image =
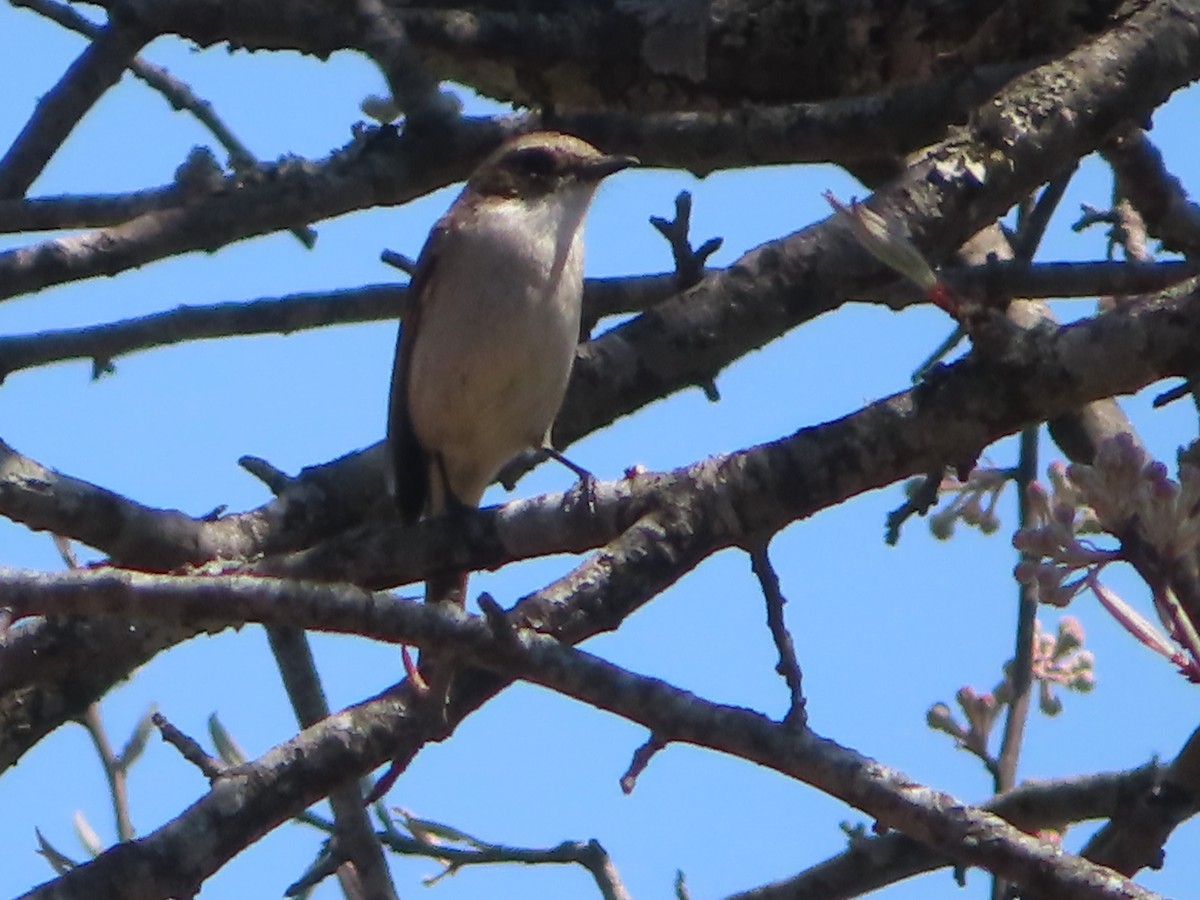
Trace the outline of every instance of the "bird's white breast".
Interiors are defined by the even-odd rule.
[[[470,221],[448,233],[422,303],[420,326],[413,349],[408,384],[409,413],[418,439],[427,452],[440,455],[454,493],[461,502],[474,505],[500,468],[520,451],[541,445],[561,405],[579,334],[583,259],[582,223],[592,192],[582,188],[555,192],[534,200],[494,200],[480,206]]]

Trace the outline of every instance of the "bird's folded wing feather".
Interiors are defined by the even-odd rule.
[[[388,422],[387,458],[386,465],[390,466],[396,505],[404,522],[412,522],[418,519],[427,505],[430,488],[428,451],[420,444],[412,424],[408,400],[408,383],[414,346],[418,336],[423,309],[430,301],[434,293],[431,289],[436,280],[439,252],[451,230],[447,217],[443,217],[434,226],[420,254],[408,288],[408,303],[398,336],[392,380]]]

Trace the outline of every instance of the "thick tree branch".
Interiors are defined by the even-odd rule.
[[[853,840],[847,850],[790,878],[731,895],[727,900],[847,900],[949,864],[947,860],[930,848],[902,834],[890,833]],[[1131,797],[1152,796],[1161,778],[1161,768],[1153,763],[1125,772],[1096,774],[1044,782],[1027,783],[983,804],[981,808],[993,812],[1029,834],[1071,823],[1115,817],[1128,806]]]
[[[530,629],[495,636],[484,619],[340,586],[316,587],[267,579],[188,579],[75,572],[53,578],[32,576],[39,584],[23,585],[9,577],[6,592],[19,610],[54,593],[59,614],[72,599],[86,604],[69,611],[112,613],[125,617],[150,594],[157,601],[141,608],[169,618],[200,616],[212,626],[239,624],[247,619],[354,633],[436,649],[542,685],[645,725],[664,740],[695,744],[749,760],[809,784],[869,813],[884,827],[899,829],[960,863],[981,866],[1024,887],[1066,898],[1154,897],[1111,872],[1062,854],[1057,846],[1025,835],[999,818],[909,780],[900,773],[807,731],[772,721],[747,709],[710,703],[656,679],[636,675]],[[245,844],[332,789],[331,774],[364,773],[380,763],[376,714],[394,715],[402,709],[396,693],[325,720],[235,775],[229,775],[176,822],[135,843],[120,846],[27,897],[106,896],[123,868],[139,864],[138,897],[172,896],[183,884],[194,888],[238,841]],[[190,825],[215,832],[203,841],[190,837],[210,853],[204,858],[178,841]],[[174,863],[169,882],[160,868],[163,860]],[[150,859],[161,860],[157,872],[149,866]],[[274,789],[268,797],[258,794],[264,786]],[[342,750],[323,746],[333,740]]]
[[[474,153],[460,145],[446,152],[410,153],[407,142],[383,129],[353,143],[320,166],[288,161],[273,168],[244,172],[229,181],[223,189],[175,207],[149,212],[127,222],[86,234],[62,238],[0,254],[1,299],[39,290],[46,286],[124,271],[163,258],[201,250],[212,251],[229,243],[380,204],[402,203],[463,177],[463,158],[475,158],[482,150],[474,143]],[[482,137],[481,129],[459,129],[475,141]]]
[[[1016,80],[972,121],[963,137],[947,141],[926,155],[895,188],[876,198],[876,211],[906,221],[918,246],[932,248],[935,263],[1023,195],[1104,142],[1126,121],[1148,114],[1173,90],[1200,75],[1197,11],[1181,0],[1158,0],[1089,44]],[[316,171],[302,165],[285,166],[230,195],[214,197],[179,209],[154,213],[98,233],[0,254],[0,299],[65,281],[113,273],[168,255],[222,246],[230,242],[380,203],[400,203],[459,178],[506,134],[527,127],[518,121],[472,120],[418,139],[389,140],[386,131],[352,145]],[[733,353],[734,358],[795,324],[794,316],[816,289],[821,298],[845,296],[806,268],[804,251],[815,237],[807,231],[743,257],[732,275],[707,279],[688,294],[688,306],[713,315],[707,308],[716,300],[730,309],[749,308],[770,333],[756,336],[738,334],[748,326],[732,329],[735,342],[753,341]],[[835,256],[858,265],[865,277],[848,286],[851,296],[880,281],[883,271],[860,248],[841,245]],[[779,287],[753,303],[746,294],[754,274]],[[1071,117],[1043,116],[1045,106],[1076,111]],[[711,370],[720,364],[698,352],[697,366]],[[702,383],[716,374],[710,371],[685,383]],[[820,273],[847,271],[843,266],[826,265]]]
[[[1018,82],[993,104],[1004,116],[980,116],[970,132],[977,138],[953,140],[929,153],[906,179],[878,199],[882,206],[896,211],[923,245],[951,248],[1046,178],[1050,171],[1092,148],[1126,116],[1142,116],[1198,66],[1195,10],[1168,1],[1150,4],[1110,34]],[[829,234],[823,247],[813,229],[755,251],[722,276],[705,280],[678,303],[669,300],[647,315],[584,349],[568,403],[559,423],[560,441],[573,439],[670,390],[711,379],[721,365],[790,327],[827,309],[830,297],[857,294],[886,277],[848,235]],[[210,524],[200,545],[188,529],[172,547],[155,544],[175,566],[194,558],[278,552],[307,529],[311,539],[318,521],[330,532],[355,522],[379,495],[377,471],[371,458],[355,454],[340,465],[312,470],[290,493],[262,510]],[[109,666],[92,668],[68,690],[53,687],[54,701],[18,703],[21,717],[30,727],[5,758],[11,760],[54,725],[65,707],[77,713],[124,672],[118,647],[136,659],[148,652],[130,637],[110,646]],[[35,475],[32,481],[9,478],[0,497],[16,518],[39,527],[54,527],[53,475],[47,482]],[[66,663],[80,654],[68,643],[31,628],[22,646],[38,646],[42,658]],[[834,271],[864,271],[868,276],[848,282],[830,276]],[[1045,116],[1039,111],[1060,106],[1074,110],[1072,117]],[[144,557],[135,542],[122,545],[131,563]],[[948,450],[944,445],[926,462],[941,466]],[[922,456],[908,447],[896,449],[902,460]],[[82,707],[63,706],[63,696],[78,696]],[[336,490],[326,490],[324,479],[336,471]],[[106,544],[88,525],[77,524],[95,540]],[[900,466],[886,465],[885,484]],[[1057,384],[1073,384],[1074,373],[1066,374]],[[1122,77],[1104,81],[1109,70],[1122,72]],[[979,178],[990,186],[986,196],[979,192]],[[1074,407],[1087,399],[1069,392]],[[1128,352],[1121,349],[1117,358],[1121,369]],[[969,421],[976,411],[973,405],[964,409]],[[951,433],[960,427],[956,410]]]
[[[790,700],[789,709],[783,721],[794,726],[805,726],[807,722],[806,701],[803,693],[801,668],[796,654],[793,640],[784,620],[784,607],[787,601],[782,593],[778,575],[770,561],[767,544],[764,542],[750,548],[752,570],[759,582],[766,603],[768,627],[779,656],[775,671],[784,679],[789,690]]]
[[[568,109],[543,115],[545,125],[586,136],[600,147],[619,147],[648,164],[685,169],[700,177],[720,169],[756,165],[834,162],[843,165],[888,156],[902,157],[945,137],[949,125],[965,123],[971,111],[998,92],[1008,81],[1033,67],[1033,63],[988,67],[947,74],[916,85],[882,86],[878,92],[820,102],[777,105],[747,105],[732,109],[644,112],[608,108],[591,112]]]
[[[1159,772],[1153,784],[1138,792],[1113,815],[1112,820],[1093,836],[1083,850],[1083,856],[1128,875],[1144,867],[1160,868],[1163,862],[1165,842],[1177,826],[1200,811],[1200,730],[1193,732],[1176,758]]]
[[[898,181],[868,201],[874,212],[906,225],[909,239],[939,264],[972,235],[1007,211],[1011,204],[1101,144],[1130,118],[1153,110],[1173,90],[1200,75],[1200,10],[1188,4],[1159,0],[1093,42],[1016,80],[978,113],[964,133],[931,149]],[[658,398],[690,385],[712,382],[722,367],[795,325],[835,308],[845,297],[866,295],[891,278],[846,230],[820,224],[749,252],[730,268],[711,275],[690,290],[586,345],[576,367],[566,404],[554,430],[559,447]],[[1045,115],[1047,109],[1072,110],[1070,115]],[[577,405],[576,392],[589,396],[587,406]]]
[[[459,3],[454,9],[388,3],[434,78],[470,85],[482,94],[521,105],[571,109],[608,107],[699,110],[751,104],[805,102],[865,94],[899,84],[915,84],[938,76],[968,78],[963,73],[978,66],[1012,64],[1064,51],[1108,25],[1117,0],[1092,0],[1079,15],[1048,16],[1039,8],[1012,4],[990,16],[979,16],[977,7],[913,2],[900,9],[887,0],[870,0],[831,7],[819,2],[732,2],[721,5],[719,15],[706,4],[678,3],[668,7],[617,0],[574,0],[542,8],[532,17],[509,4]],[[227,0],[214,0],[199,7],[188,0],[156,0],[142,13],[158,34],[176,34],[204,46],[224,42],[252,49],[294,49],[323,58],[341,49],[366,49],[354,18],[318,2],[291,2],[269,10]],[[879,30],[886,29],[888,41],[878,41]]]
[[[789,438],[665,475],[642,475],[596,487],[596,515],[582,518],[561,511],[559,498],[539,498],[473,514],[461,522],[427,521],[407,530],[394,526],[359,531],[291,556],[274,556],[255,566],[260,571],[296,577],[342,579],[381,587],[422,578],[439,561],[465,569],[491,566],[538,553],[580,551],[620,532],[632,519],[685,489],[690,498],[666,504],[690,511],[692,526],[711,515],[702,554],[743,539],[748,534],[770,533],[853,495],[958,460],[971,460],[988,444],[1030,422],[1061,415],[1100,397],[1133,391],[1156,379],[1195,368],[1200,339],[1200,301],[1190,294],[1123,308],[1054,331],[1016,332],[1001,359],[969,357],[926,385],[879,402],[843,419],[803,430]],[[0,500],[9,516],[21,520],[20,507],[40,504],[42,526],[70,534],[54,511],[57,476],[48,472],[30,482],[12,478],[0,483]],[[217,532],[254,534],[250,522],[282,515],[287,504],[280,498],[259,513],[193,526]],[[6,759],[15,759],[42,731],[25,732]],[[58,657],[43,650],[42,661],[17,679],[36,679],[36,673]],[[377,482],[364,470],[361,491],[378,496]],[[92,516],[83,516],[81,527],[98,527]],[[312,484],[297,486],[296,491],[321,490]],[[130,552],[139,552],[131,534]],[[101,678],[94,668],[88,678]]]
[[[369,55],[383,71],[392,94],[392,99],[404,113],[409,126],[438,126],[458,115],[459,102],[451,95],[440,91],[436,82],[425,70],[425,65],[410,41],[402,18],[382,0],[356,0],[355,9],[358,31],[357,46]]]

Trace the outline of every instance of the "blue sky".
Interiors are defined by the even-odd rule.
[[[682,868],[696,897],[718,896],[798,871],[845,846],[837,823],[866,817],[806,787],[718,754],[673,746],[655,759],[628,798],[617,786],[643,730],[538,688],[517,687],[469,719],[449,743],[428,748],[388,796],[390,802],[492,841],[543,846],[595,836],[605,845],[634,896],[665,896]],[[388,323],[178,346],[118,359],[116,375],[92,383],[87,362],[14,373],[0,388],[0,438],[45,464],[155,505],[199,515],[223,503],[235,511],[264,503],[266,489],[235,465],[241,454],[258,454],[290,473],[381,439],[395,325]],[[898,548],[882,544],[884,516],[902,501],[899,486],[866,495],[786,530],[772,545],[805,678],[812,724],[818,731],[970,802],[987,797],[990,780],[976,761],[924,726],[925,709],[966,683],[990,690],[1011,650],[1016,595],[1008,537],[1015,514],[1011,491],[1000,508],[1005,527],[992,538],[961,530],[949,544],[932,540],[923,522],[910,523]],[[577,444],[570,455],[605,479],[634,463],[660,470],[769,439],[838,416],[906,386],[910,372],[950,329],[940,312],[849,306],[808,325],[735,365],[718,379],[722,402],[710,404],[697,389],[658,403]],[[0,334],[104,322],[170,308],[353,286],[397,277],[377,259],[384,246],[414,255],[456,188],[407,205],[320,223],[315,251],[282,234],[0,303]],[[824,189],[845,198],[864,191],[831,167],[781,167],[695,179],[680,172],[632,171],[606,182],[588,224],[588,274],[597,276],[669,269],[669,248],[645,220],[670,213],[678,190],[695,193],[693,238],[725,237],[714,264],[726,265],[751,247],[827,216]],[[787,699],[764,622],[763,604],[745,556],[729,551],[711,559],[626,624],[587,648],[639,672],[664,677],[705,697],[783,713]],[[1122,769],[1177,753],[1200,713],[1197,691],[1082,599],[1073,607],[1098,658],[1096,692],[1068,698],[1058,719],[1032,718],[1020,773],[1025,779]],[[291,54],[200,52],[160,40],[144,54],[192,84],[260,158],[324,155],[347,142],[363,96],[383,89],[370,64],[344,53],[325,63]],[[181,728],[199,737],[214,710],[252,756],[293,735],[294,724],[259,628],[183,644],[152,662],[104,701],[103,715],[118,745],[151,701]],[[0,896],[16,895],[51,875],[35,851],[35,826],[64,852],[80,855],[70,819],[80,809],[106,842],[114,835],[103,777],[83,728],[67,725],[0,779]],[[128,76],[85,119],[30,193],[109,192],[165,183],[193,145],[215,143],[196,123]],[[0,7],[0,55],[9,86],[0,95],[0,143],[7,147],[37,101],[81,49],[81,42],[31,13]],[[321,835],[290,824],[250,848],[207,884],[201,897],[278,896],[312,859]],[[134,822],[143,834],[169,820],[206,789],[201,776],[154,739],[130,778]],[[400,668],[395,650],[347,638],[313,637],[331,704],[350,704],[395,681]],[[431,896],[589,896],[590,881],[574,869],[494,867],[465,871],[429,889]],[[1068,231],[1081,202],[1106,205],[1112,189],[1104,166],[1090,159],[1073,182],[1042,252],[1045,259],[1091,259],[1104,254],[1102,235]],[[1184,185],[1200,185],[1200,164],[1190,147],[1200,96],[1193,87],[1159,113],[1153,135]],[[1124,402],[1153,452],[1164,461],[1195,435],[1195,414],[1186,402],[1151,412],[1151,392]],[[573,560],[555,557],[514,566],[471,582],[507,604],[567,570]],[[1195,822],[1175,834],[1163,873],[1142,873],[1144,885],[1181,896],[1200,880]],[[49,538],[0,520],[0,564],[48,570],[62,567]],[[886,896],[913,899],[957,891],[946,871],[892,889]],[[518,484],[518,497],[568,487],[571,476],[559,467],[543,467]],[[436,863],[420,859],[395,864],[400,894],[415,897]],[[1149,608],[1136,580],[1116,572],[1110,583],[1128,599]],[[986,453],[997,466],[1012,463],[1016,446],[1008,440]],[[973,872],[965,897],[986,897],[987,878]],[[1064,318],[1087,314],[1091,305],[1079,300],[1056,307]],[[1043,441],[1042,468],[1057,454]],[[329,884],[315,896],[340,896]]]

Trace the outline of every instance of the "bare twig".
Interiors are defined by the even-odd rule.
[[[1079,232],[1098,224],[1108,224],[1112,226],[1108,233],[1108,255],[1110,259],[1114,256],[1114,249],[1118,246],[1122,247],[1126,260],[1144,264],[1151,262],[1153,258],[1146,246],[1145,226],[1139,213],[1127,200],[1117,199],[1112,207],[1105,209],[1098,208],[1088,204],[1082,204],[1080,218],[1071,226],[1073,231]]]
[[[388,265],[398,269],[411,277],[416,271],[417,265],[415,260],[397,251],[386,249],[380,253],[381,261]]]
[[[96,326],[0,337],[0,375],[64,359],[93,358],[98,368],[105,368],[116,358],[132,352],[190,341],[241,335],[292,332],[341,323],[384,320],[398,316],[404,302],[404,288],[391,285],[370,285],[352,290],[301,294],[203,306],[181,306],[160,313]]]
[[[1141,129],[1137,129],[1110,143],[1102,152],[1117,177],[1117,190],[1122,197],[1128,198],[1144,219],[1150,233],[1162,241],[1164,248],[1182,252],[1193,258],[1200,252],[1200,206],[1190,200],[1178,179],[1168,172],[1160,152]]]
[[[136,19],[113,18],[101,29],[93,41],[67,70],[57,84],[41,98],[33,114],[0,162],[0,198],[22,197],[84,115],[104,93],[118,81],[129,63],[152,36]]]
[[[1185,397],[1196,393],[1197,378],[1189,378],[1188,380],[1155,396],[1152,402],[1152,407],[1158,409]]]
[[[380,844],[372,828],[357,781],[352,780],[330,792],[329,799],[336,825],[330,851],[337,863],[330,872],[347,866],[354,872],[338,873],[348,900],[360,889],[372,900],[394,900],[396,894]],[[268,638],[299,725],[303,729],[328,716],[330,711],[316,668],[307,637],[302,629],[277,625],[267,627]]]
[[[230,769],[221,760],[207,754],[196,740],[185,734],[169,722],[163,714],[155,712],[151,720],[158,729],[164,741],[176,748],[185,759],[195,765],[212,783]]]
[[[443,126],[456,117],[460,110],[460,103],[452,94],[440,90],[436,81],[429,76],[417,52],[410,43],[402,20],[380,0],[357,0],[356,7],[359,47],[379,65],[387,80],[394,102],[406,115],[409,127]]]
[[[1069,171],[1051,180],[1044,188],[1031,212],[1020,220],[1017,232],[1012,242],[1014,255],[1017,260],[1031,261],[1041,243],[1050,220],[1058,206],[1078,166],[1073,166]]]
[[[629,896],[610,858],[598,841],[565,841],[551,848],[527,848],[484,841],[445,824],[417,818],[399,808],[400,817],[411,834],[403,834],[390,820],[379,837],[385,846],[398,854],[427,857],[442,862],[445,867],[441,873],[425,880],[427,887],[467,866],[509,863],[533,865],[546,864],[578,864],[587,869],[593,876],[604,900],[629,900]]]
[[[63,360],[92,358],[94,373],[109,372],[117,357],[147,349],[198,340],[271,333],[286,334],[337,324],[394,320],[403,314],[407,289],[402,285],[376,284],[336,291],[304,293],[209,305],[182,305],[159,313],[93,326],[14,335],[0,335],[0,379],[16,371]],[[593,323],[602,316],[640,311],[673,294],[673,275],[660,274],[622,278],[590,278],[585,281],[584,316]]]
[[[241,141],[215,111],[211,102],[198,97],[187,84],[172,76],[167,69],[149,62],[135,55],[128,64],[129,71],[150,87],[161,94],[174,109],[189,112],[207,128],[228,153],[233,169],[252,168],[258,164],[258,158]],[[98,37],[102,29],[66,5],[49,0],[14,0],[14,5],[26,7],[56,22],[66,28],[93,39]],[[290,229],[302,244],[310,249],[315,245],[317,234],[312,228],[306,226]],[[132,211],[125,219],[141,213]]]
[[[938,468],[920,477],[919,481],[906,488],[908,495],[901,506],[889,512],[885,522],[885,542],[890,546],[894,546],[898,543],[902,526],[913,514],[924,515],[937,503],[944,471],[942,467]]]
[[[721,247],[723,240],[720,236],[709,239],[697,249],[693,249],[689,238],[692,197],[689,191],[681,191],[675,198],[675,217],[671,221],[657,216],[650,216],[650,223],[668,241],[675,265],[675,284],[679,293],[688,289],[704,278],[706,260]],[[698,382],[709,401],[715,402],[720,399],[715,380],[708,379]]]
[[[307,898],[312,889],[332,875],[338,875],[345,900],[360,900],[363,896],[361,885],[352,866],[344,865],[342,860],[333,851],[333,837],[323,842],[316,857],[300,876],[284,890],[284,896]]]
[[[1031,584],[1018,584],[1018,615],[1014,656],[1010,673],[1012,695],[1009,701],[1003,734],[994,772],[994,792],[1000,794],[1016,787],[1016,775],[1034,682],[1032,669],[1034,632],[1038,605],[1036,590]],[[1021,432],[1019,459],[1015,474],[1018,491],[1018,528],[1027,528],[1033,523],[1027,490],[1037,476],[1040,426],[1029,426]],[[1007,895],[1008,885],[997,877],[993,882],[992,900],[998,900]]]
[[[787,602],[781,591],[778,576],[769,559],[767,541],[750,548],[752,569],[759,582],[766,603],[767,623],[779,656],[775,669],[784,679],[790,694],[789,710],[782,721],[786,724],[801,728],[807,725],[806,705],[802,687],[802,675],[791,636],[784,621],[784,606]]]
[[[656,216],[650,217],[650,222],[669,243],[676,267],[677,288],[682,292],[702,279],[707,259],[723,245],[723,238],[715,237],[706,241],[698,248],[693,248],[689,238],[692,195],[687,191],[681,191],[675,198],[675,217],[669,220]]]
[[[248,455],[244,455],[238,459],[238,465],[266,485],[277,496],[282,493],[296,480],[263,458]]]
[[[1033,684],[1032,670],[1034,626],[1037,610],[1037,592],[1029,586],[1021,584],[1018,593],[1018,618],[1014,656],[1011,673],[1013,695],[1010,701],[1001,748],[998,754],[994,791],[1001,794],[1015,787],[1017,767]],[[1018,528],[1025,528],[1033,524],[1027,489],[1037,476],[1040,427],[1032,426],[1021,431],[1019,459],[1014,475],[1018,491]]]
[[[108,782],[115,816],[117,836],[119,841],[131,841],[136,833],[130,817],[127,783],[127,769],[114,753],[101,719],[99,703],[91,703],[80,721],[90,736],[98,754]]]
[[[660,751],[666,747],[666,742],[652,734],[644,743],[635,750],[628,768],[620,780],[621,789],[626,794],[632,793],[639,776],[647,767],[652,758]]]

